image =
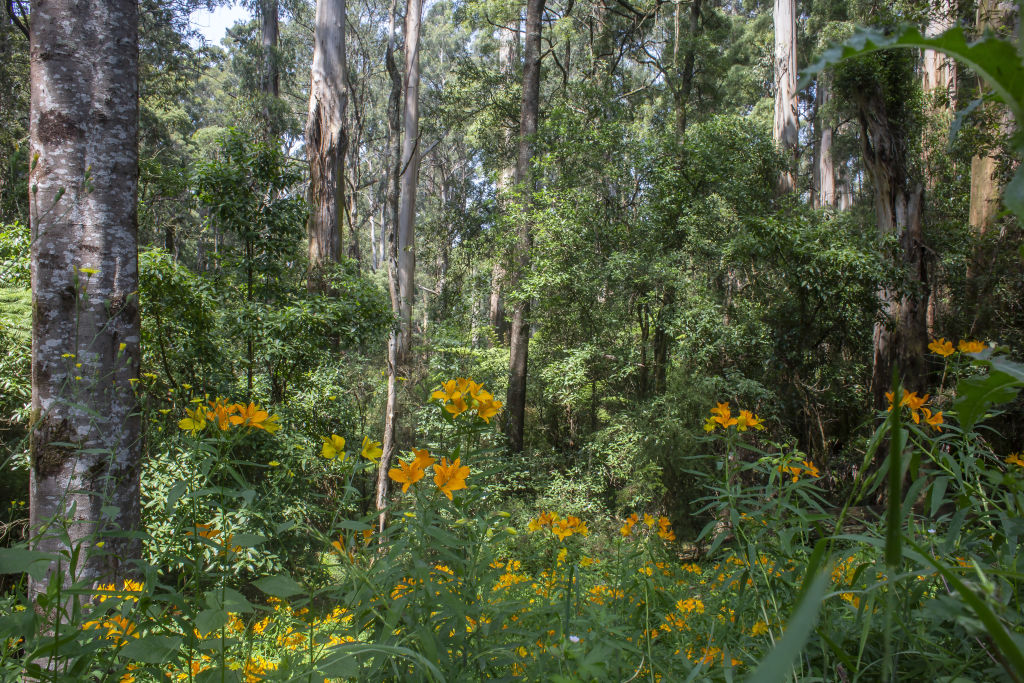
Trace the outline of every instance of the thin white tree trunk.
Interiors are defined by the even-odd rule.
[[[129,562],[140,554],[138,539],[103,535],[107,532],[136,530],[139,520],[140,418],[133,383],[138,375],[140,351],[137,242],[138,8],[131,0],[110,0],[89,4],[58,0],[33,1],[30,58],[31,100],[30,125],[31,277],[33,300],[30,522],[35,550],[61,554],[79,549],[79,562],[72,574],[66,561],[52,563],[46,579],[29,579],[29,596],[33,602],[52,579],[64,582],[120,581],[135,569]]]
[[[777,145],[795,159],[799,137],[799,126],[797,106],[797,66],[796,43],[795,0],[775,0],[773,17],[774,21],[774,74],[775,98],[773,138]],[[779,181],[779,189],[782,193],[796,190],[796,181],[793,167],[782,171]]]

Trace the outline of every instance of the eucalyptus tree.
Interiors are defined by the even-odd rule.
[[[773,16],[774,24],[774,81],[775,101],[773,135],[777,145],[795,159],[798,151],[799,135],[799,122],[797,106],[796,4],[794,0],[775,0]],[[796,179],[791,167],[782,172],[779,181],[779,189],[783,192],[796,190]]]
[[[345,0],[317,0],[314,44],[306,135],[306,152],[310,170],[309,201],[312,209],[308,223],[308,287],[312,290],[324,290],[322,271],[324,267],[339,260],[341,249],[341,230],[345,205],[344,168],[346,145],[344,128],[347,98],[346,48],[345,41],[346,7]]]
[[[140,420],[134,386],[138,374],[139,340],[137,226],[138,4],[130,0],[106,0],[86,6],[64,0],[34,1],[31,30],[31,279],[33,296],[30,521],[35,549],[59,555],[45,580],[30,579],[29,592],[33,600],[54,580],[69,583],[119,580],[132,571],[131,560],[139,555],[138,539],[129,534],[139,523]]]

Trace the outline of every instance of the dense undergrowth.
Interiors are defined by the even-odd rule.
[[[758,415],[722,402],[709,409],[702,454],[690,464],[703,483],[706,525],[696,541],[683,543],[666,517],[639,508],[621,519],[589,518],[563,506],[513,514],[501,483],[518,475],[491,422],[502,406],[483,386],[465,378],[439,383],[426,408],[437,422],[431,440],[406,455],[389,473],[398,492],[380,534],[376,511],[361,509],[361,499],[377,468],[381,449],[371,433],[327,434],[305,445],[288,439],[289,420],[255,406],[184,392],[147,417],[163,436],[164,451],[151,458],[145,478],[144,561],[137,564],[137,580],[106,586],[52,584],[37,606],[27,604],[21,582],[5,595],[0,664],[6,678],[28,673],[49,680],[153,681],[364,680],[731,680],[752,674],[756,680],[995,680],[1023,673],[1019,554],[1024,470],[1022,455],[992,453],[981,422],[993,405],[1013,398],[1024,381],[1024,368],[984,345],[962,344],[960,352],[938,339],[932,349],[952,362],[946,384],[931,397],[894,389],[900,399],[878,421],[849,501],[865,500],[885,490],[889,506],[877,516],[830,505],[817,465],[803,454],[770,441]],[[16,546],[0,555],[3,572],[41,571],[53,557]],[[312,494],[304,483],[313,472],[331,472],[336,489]],[[77,545],[59,560],[74,568]]]

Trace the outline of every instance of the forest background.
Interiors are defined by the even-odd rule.
[[[1024,235],[1017,217],[1002,208],[1002,190],[1016,169],[1010,111],[972,69],[931,50],[880,50],[796,78],[830,43],[850,39],[856,26],[915,25],[928,37],[952,28],[1017,40],[1018,7],[999,2],[629,2],[528,2],[341,3],[341,53],[323,48],[325,3],[263,0],[215,46],[203,44],[188,20],[200,3],[142,0],[139,6],[138,228],[141,340],[136,391],[142,408],[143,518],[153,535],[177,522],[159,510],[182,495],[171,469],[185,457],[179,440],[185,408],[222,396],[266,407],[285,427],[274,439],[248,446],[254,484],[271,493],[235,512],[238,528],[267,528],[272,512],[332,534],[338,510],[365,521],[396,497],[386,474],[403,452],[446,439],[453,420],[430,404],[432,393],[453,377],[473,377],[502,401],[502,411],[473,438],[505,468],[486,494],[519,528],[547,509],[588,520],[595,552],[615,539],[628,515],[649,513],[669,520],[683,557],[699,556],[716,518],[707,497],[708,408],[726,401],[757,413],[759,444],[814,473],[822,505],[842,506],[869,471],[896,365],[905,386],[950,412],[953,380],[972,372],[928,347],[937,338],[997,343],[1011,359],[1024,347]],[[29,134],[29,11],[11,0],[0,36],[0,426],[7,476],[0,483],[5,544],[19,544],[29,533],[32,302],[29,261],[33,215]],[[986,449],[1004,456],[1024,448],[1024,404],[1016,400],[987,423]],[[317,558],[311,542],[280,527],[274,551],[248,556],[244,572],[278,571],[284,558]],[[338,468],[327,447],[337,435],[383,450],[377,474]],[[295,559],[289,570],[315,583],[318,573]]]

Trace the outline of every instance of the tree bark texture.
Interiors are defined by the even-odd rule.
[[[997,166],[997,150],[993,149],[987,153],[972,157],[969,214],[969,224],[977,236],[983,236],[998,214],[1001,196],[1001,189],[995,177]],[[1012,3],[996,0],[982,0],[977,7],[977,32],[981,34],[990,29],[1001,35],[1012,34],[1014,27],[1006,25],[1013,23],[1014,8]],[[1011,117],[1004,115],[1002,123],[1005,128],[1013,125]],[[979,82],[980,89],[984,91],[985,85]]]
[[[898,238],[897,265],[902,276],[901,291],[885,286],[878,292],[883,318],[875,324],[872,390],[876,407],[884,407],[887,402],[883,394],[891,388],[893,363],[898,364],[904,385],[914,392],[924,390],[926,372],[923,361],[927,353],[927,314],[929,291],[927,250],[923,238],[921,221],[924,187],[909,174],[906,143],[901,132],[887,116],[883,95],[877,92],[862,93],[857,102],[865,166],[874,186],[877,228],[882,235],[895,234]]]
[[[515,179],[521,193],[520,198],[527,210],[532,200],[532,184],[531,164],[538,123],[541,56],[541,23],[546,0],[528,0],[525,31],[523,82],[520,122],[520,132]],[[508,422],[506,427],[511,449],[516,453],[522,450],[524,436],[529,334],[529,299],[523,299],[514,306],[511,328],[510,351],[510,376],[507,397]],[[520,225],[516,247],[516,266],[512,276],[513,289],[530,268],[530,251],[532,246],[531,223],[525,218]]]
[[[927,49],[923,51],[922,70],[922,89],[927,94],[936,91],[943,92],[945,96],[955,100],[956,92],[956,71],[955,62],[941,53]],[[952,0],[939,0],[938,8],[934,7],[924,34],[928,37],[934,37],[955,26],[956,13]]]
[[[405,22],[405,63],[402,162],[400,180],[400,206],[398,220],[398,269],[400,337],[398,362],[400,366],[406,363],[411,344],[412,326],[412,308],[415,295],[415,217],[420,155],[418,99],[419,87],[419,46],[422,0],[408,0]]]
[[[773,17],[774,21],[774,75],[775,97],[773,139],[780,148],[794,157],[791,163],[795,163],[799,134],[799,124],[797,106],[797,66],[796,43],[795,0],[775,0]],[[788,168],[780,174],[779,187],[780,192],[790,192],[796,190],[796,182],[792,167]]]
[[[96,536],[106,532],[135,530],[139,524],[140,419],[133,383],[138,375],[140,351],[137,238],[138,4],[128,0],[93,0],[84,4],[62,0],[36,0],[32,3],[30,124],[31,276],[33,303],[30,522],[35,550],[66,553],[80,546],[80,561],[72,574],[66,562],[52,564],[46,579],[29,581],[30,600],[45,590],[50,579],[72,582],[119,581],[134,570],[130,563],[140,552],[138,539]],[[61,537],[65,530],[71,547]]]
[[[305,132],[310,174],[308,195],[311,211],[308,223],[308,253],[309,261],[308,288],[312,291],[324,291],[325,285],[321,270],[326,265],[340,259],[342,215],[344,204],[345,109],[347,104],[345,46],[345,0],[317,0],[309,107]]]
[[[815,98],[815,116],[814,120],[815,134],[812,165],[813,182],[812,187],[812,206],[818,208],[835,205],[836,200],[834,163],[832,156],[832,147],[834,131],[828,109],[831,98],[831,90],[826,76],[821,75],[817,80]]]
[[[387,107],[390,166],[387,172],[384,207],[382,207],[382,231],[387,216],[387,240],[382,235],[382,246],[386,241],[387,253],[383,263],[387,269],[389,293],[393,311],[397,316],[400,307],[398,274],[399,250],[397,231],[399,208],[399,178],[401,171],[402,154],[399,111],[402,92],[402,79],[394,59],[395,47],[396,0],[392,0],[388,33],[388,44],[385,56],[385,66],[391,81],[391,88]],[[379,525],[382,532],[386,524],[386,509],[389,484],[388,471],[397,449],[397,423],[399,407],[397,393],[397,370],[399,363],[400,329],[394,327],[389,337],[386,362],[387,386],[384,431],[382,438],[382,454],[377,474],[376,489],[376,508],[380,510]]]

